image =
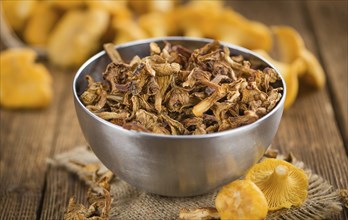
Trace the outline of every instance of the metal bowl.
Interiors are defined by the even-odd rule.
[[[283,96],[275,108],[265,116],[253,123],[245,126],[221,132],[203,135],[185,135],[177,136],[153,134],[127,130],[101,119],[88,110],[78,98],[87,86],[85,75],[89,74],[97,80],[103,80],[101,74],[111,61],[104,51],[90,58],[77,72],[73,82],[73,91],[76,111],[80,125],[86,139],[97,156],[107,167],[122,179],[134,186],[152,193],[168,196],[191,196],[203,194],[212,191],[218,187],[244,175],[247,170],[260,159],[274,138],[282,115],[286,90],[283,77],[279,86],[284,87]],[[141,57],[149,55],[149,42],[155,42],[162,46],[164,40],[174,44],[179,44],[192,49],[201,47],[212,40],[182,37],[165,37],[160,38],[137,41],[120,45],[116,47],[123,59],[128,61],[137,54]],[[226,43],[221,44],[230,48],[231,54],[240,54],[253,62],[257,62],[266,67],[274,67],[260,56],[246,49]]]

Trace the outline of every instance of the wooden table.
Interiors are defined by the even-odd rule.
[[[302,87],[297,100],[293,107],[285,112],[273,146],[284,152],[292,152],[315,172],[321,175],[337,188],[348,188],[348,172],[347,147],[348,141],[347,120],[348,116],[347,107],[347,1],[234,1],[228,3],[248,18],[263,22],[268,25],[290,25],[297,29],[303,37],[308,48],[316,54],[325,69],[327,76],[327,83],[325,88],[319,92]],[[86,143],[79,127],[74,110],[71,85],[74,71],[60,70],[49,66],[54,79],[54,88],[55,96],[52,105],[47,109],[36,111],[13,111],[1,109],[0,186],[0,219],[62,219],[69,198],[74,195],[79,202],[85,202],[87,187],[83,184],[73,175],[63,170],[50,167],[46,162],[47,158]],[[334,219],[348,219],[348,211],[346,209]]]

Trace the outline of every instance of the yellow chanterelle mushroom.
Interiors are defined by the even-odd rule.
[[[256,184],[261,190],[264,194],[268,202],[269,210],[277,210],[283,208],[289,208],[292,206],[299,206],[303,204],[307,197],[308,191],[308,177],[302,169],[298,168],[291,164],[282,160],[274,159],[266,159],[258,164],[257,164],[250,169],[246,176],[246,179],[250,180]]]
[[[50,74],[46,67],[42,64],[35,62],[37,56],[34,50],[26,48],[12,48],[0,52],[0,106],[8,108],[40,108],[48,106],[51,102],[53,97],[52,84],[52,79]]]
[[[248,180],[236,180],[229,184],[224,186],[219,192],[216,198],[215,202],[216,208],[222,220],[227,219],[264,219],[268,212],[268,208],[267,201],[264,195],[261,191],[252,181]]]

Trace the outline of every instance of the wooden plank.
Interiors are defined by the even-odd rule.
[[[0,109],[0,127],[1,125],[0,134],[0,194],[0,219],[33,219],[37,217],[37,211],[40,206],[45,178],[46,167],[46,159],[51,151],[51,146],[55,138],[55,128],[58,122],[57,111],[60,102],[55,99],[49,108],[40,110],[10,110]],[[59,94],[63,89],[64,83],[57,74],[53,76],[56,80],[53,86],[55,94]]]
[[[86,199],[87,187],[74,176],[63,170],[55,168],[49,168],[47,175],[47,183],[42,208],[41,219],[62,219],[68,203],[68,201],[71,196],[75,196],[78,202],[86,203]],[[61,95],[64,99],[59,107],[60,118],[60,122],[57,129],[55,142],[53,146],[51,157],[56,154],[69,150],[79,145],[86,144],[77,120],[74,108],[72,92],[72,82],[74,74],[70,73],[64,73],[64,77],[62,79],[65,83],[66,86]]]
[[[347,181],[348,163],[345,155],[342,141],[335,123],[333,109],[328,96],[327,89],[319,92],[306,91],[302,92],[294,106],[284,114],[284,117],[279,129],[274,145],[278,147],[284,152],[293,151],[297,157],[302,160],[317,173],[323,176],[336,187],[343,187],[347,188]],[[312,51],[317,52],[313,39],[313,35],[310,31],[308,22],[303,15],[303,9],[301,4],[297,2],[285,1],[277,2],[273,1],[265,2],[252,1],[236,2],[234,1],[230,3],[240,12],[250,18],[261,21],[267,24],[282,24],[291,25],[298,29],[304,37],[307,45]],[[80,183],[75,178],[63,171],[55,169],[49,169],[47,176],[47,186],[45,193],[41,218],[44,219],[61,219],[69,197],[74,194],[80,201],[84,201],[84,194],[85,190],[84,186]],[[66,101],[61,107],[60,124],[57,133],[57,137],[52,155],[69,149],[84,142],[74,114],[70,87],[64,94]],[[347,213],[342,213],[340,217],[343,219],[347,218]],[[71,78],[64,81],[67,85],[71,85]],[[327,120],[318,120],[323,117]]]
[[[341,188],[348,188],[348,162],[342,139],[336,123],[333,107],[330,101],[327,88],[321,91],[314,91],[305,88],[301,84],[302,88],[294,106],[285,112],[273,145],[278,148],[283,152],[292,152],[310,168],[315,172],[323,177],[336,187]],[[231,2],[233,7],[247,17],[264,23],[268,25],[288,25],[297,29],[303,37],[307,47],[316,54],[318,55],[318,48],[316,48],[313,32],[311,32],[311,24],[305,15],[306,10],[302,1],[250,1],[236,2]],[[333,219],[348,219],[348,211],[346,210]],[[340,47],[343,52],[345,48]],[[333,74],[333,72],[328,72],[328,74]],[[330,2],[331,5],[336,2]],[[323,30],[326,27],[322,26]]]
[[[347,9],[348,5],[347,1],[337,1],[333,2],[329,1],[307,1],[308,14],[312,22],[317,44],[321,53],[322,62],[325,64],[328,78],[328,87],[330,91],[331,98],[339,127],[345,143],[346,150],[348,153],[348,91],[347,87],[348,83],[347,74],[348,73],[347,64],[348,57],[347,56]]]

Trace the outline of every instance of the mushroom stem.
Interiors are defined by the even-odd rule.
[[[115,50],[114,45],[111,43],[106,43],[108,44],[104,44],[103,46],[110,59],[113,61],[111,62],[119,63],[123,63],[123,61],[120,55],[117,50]]]
[[[269,207],[270,211],[279,209],[284,208],[289,208],[292,206],[298,206],[302,205],[305,201],[307,197],[308,193],[308,177],[304,170],[300,169],[289,163],[282,160],[267,158],[262,162],[256,165],[250,170],[246,176],[246,180],[247,179],[253,180],[255,184],[259,187],[264,194],[267,200]]]
[[[289,173],[288,169],[287,167],[282,165],[277,165],[279,166],[276,166],[271,176],[270,177],[272,180],[274,177],[274,180],[284,180],[288,177]]]

